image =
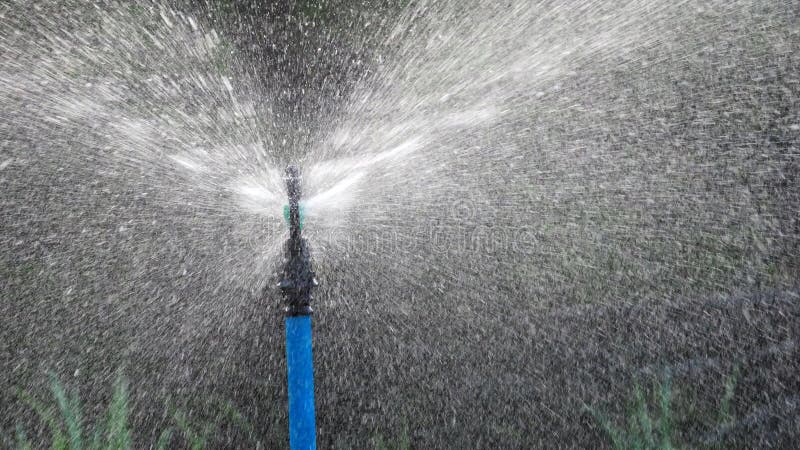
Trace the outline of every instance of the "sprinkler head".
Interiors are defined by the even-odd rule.
[[[301,190],[300,186],[301,176],[299,168],[290,164],[286,169],[287,192],[289,201],[288,208],[288,219],[290,231],[290,235],[285,245],[285,263],[282,277],[278,286],[282,292],[286,306],[285,311],[287,316],[311,315],[312,311],[310,304],[312,298],[312,289],[318,285],[312,267],[310,249],[305,239],[301,236],[302,228],[299,203],[301,196]]]
[[[301,230],[300,215],[300,208],[299,204],[301,193],[300,183],[302,178],[298,166],[290,165],[286,167],[285,178],[287,185],[287,191],[289,203],[288,206],[288,219],[291,237],[299,239]]]
[[[304,206],[301,202],[299,205],[299,209],[300,229],[302,230],[304,223],[304,217],[305,215]],[[285,204],[283,208],[283,215],[286,222],[288,225],[290,222],[290,208],[289,204]]]

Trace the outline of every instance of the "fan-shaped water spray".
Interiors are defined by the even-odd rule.
[[[590,2],[415,1],[381,23],[350,30],[352,39],[370,47],[368,59],[354,61],[346,98],[319,97],[317,114],[287,115],[281,102],[303,95],[307,86],[266,84],[258,72],[270,61],[247,60],[203,14],[158,2],[0,5],[0,182],[3,188],[0,380],[4,387],[35,388],[46,368],[71,375],[90,399],[102,397],[95,387],[124,363],[134,383],[135,424],[150,431],[169,420],[158,412],[166,398],[208,416],[207,397],[229,398],[256,424],[258,439],[266,447],[285,446],[286,408],[280,301],[274,286],[285,230],[281,216],[285,197],[281,168],[294,161],[305,171],[304,233],[313,244],[320,286],[315,322],[319,446],[363,446],[378,433],[398,433],[405,423],[413,442],[423,448],[584,446],[602,437],[600,427],[581,409],[586,404],[620,412],[631,383],[672,371],[675,381],[697,386],[674,401],[702,412],[720,397],[710,382],[740,366],[739,421],[719,430],[706,418],[682,416],[681,443],[786,443],[795,438],[797,301],[800,190],[797,185],[800,99],[798,11],[787,3],[709,0]],[[4,431],[29,412],[9,394],[0,393]],[[323,21],[312,26],[298,14],[301,33],[334,43]],[[226,430],[218,444],[243,446],[247,438]],[[310,61],[345,56],[313,50],[302,56]],[[145,445],[156,439],[154,430],[136,437]]]

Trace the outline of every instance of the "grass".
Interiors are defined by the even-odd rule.
[[[91,426],[86,423],[78,396],[69,392],[54,375],[50,373],[50,387],[55,403],[48,406],[23,391],[18,391],[19,398],[37,414],[50,432],[52,450],[125,450],[133,448],[132,435],[129,423],[129,384],[120,374],[115,381],[111,400],[104,419],[99,420]],[[628,411],[624,425],[618,426],[609,417],[588,406],[584,407],[595,419],[608,437],[613,449],[660,450],[670,450],[679,447],[673,422],[672,385],[671,377],[666,376],[664,380],[654,384],[653,397],[650,401],[637,383],[634,387],[633,400]],[[199,428],[192,424],[188,416],[181,410],[170,408],[173,424],[181,434],[188,449],[197,450],[209,449],[209,441],[219,424],[213,422],[205,423]],[[729,425],[734,419],[731,407],[739,372],[735,370],[725,381],[722,397],[719,402],[718,425]],[[372,439],[375,450],[406,450],[412,448],[406,423],[401,434],[390,446],[379,434]],[[220,402],[221,415],[253,437],[253,426],[228,402]],[[23,450],[42,447],[31,443],[23,427],[17,425],[15,440],[16,449]],[[154,448],[160,450],[172,447],[176,430],[169,426],[160,435]]]
[[[655,449],[668,450],[674,448],[670,401],[671,397],[671,380],[668,378],[657,387],[658,396],[657,400],[659,412],[658,417],[653,418],[641,389],[637,384],[634,390],[634,405],[628,416],[627,429],[617,428],[607,417],[589,407],[588,411],[594,416],[610,439],[613,447],[617,449]]]
[[[390,445],[384,440],[383,436],[379,434],[373,437],[374,450],[410,450],[411,446],[410,437],[407,423],[404,423],[402,431],[399,437],[394,441],[394,445]]]
[[[112,397],[104,419],[99,420],[91,426],[85,422],[82,406],[76,394],[70,394],[54,374],[50,374],[50,388],[53,396],[54,404],[48,406],[21,390],[17,392],[20,399],[37,414],[49,431],[52,450],[125,450],[133,448],[132,435],[129,423],[129,385],[122,375],[118,376],[114,385]],[[186,448],[201,450],[209,447],[210,434],[218,428],[218,423],[206,423],[199,429],[193,426],[186,414],[181,410],[170,408],[172,420],[186,443]],[[230,402],[220,402],[221,415],[230,419],[232,423],[253,436],[253,429],[249,422],[242,416]],[[42,447],[41,443],[33,446],[22,426],[17,425],[14,441],[17,449],[22,450]],[[167,427],[160,435],[154,448],[160,450],[174,447],[175,428]]]
[[[104,418],[93,424],[87,423],[77,394],[70,393],[54,374],[50,374],[50,388],[54,401],[49,404],[43,403],[21,389],[17,393],[22,402],[34,411],[50,433],[50,450],[128,450],[134,448],[132,433],[129,422],[129,384],[120,373],[114,384],[112,397]],[[186,449],[201,450],[215,447],[211,442],[213,434],[219,427],[218,422],[195,423],[181,410],[169,406],[170,415],[174,425],[163,430],[154,446],[148,447],[158,450],[174,448],[179,442],[176,436],[176,431],[180,434]],[[220,413],[217,418],[222,417],[252,437],[255,430],[248,420],[228,401],[214,402]],[[379,434],[372,439],[375,450],[410,450],[411,446],[408,424],[404,422],[402,434],[389,445]],[[32,443],[23,427],[17,425],[14,442],[16,450],[28,450],[34,448],[43,448],[43,442]],[[252,448],[262,448],[261,442],[253,442]]]
[[[648,402],[639,385],[635,385],[632,405],[627,414],[625,426],[617,426],[605,415],[588,406],[583,406],[597,421],[610,440],[613,448],[617,450],[629,449],[642,450],[668,450],[685,447],[676,444],[677,438],[673,424],[672,389],[672,381],[668,374],[662,382],[654,384],[655,398]],[[731,411],[731,405],[738,376],[738,369],[734,369],[733,373],[728,377],[725,382],[723,395],[719,403],[718,422],[721,426],[733,422],[733,415]],[[648,403],[655,403],[655,408],[651,407]]]
[[[50,374],[50,386],[57,408],[48,407],[23,391],[17,392],[22,401],[34,410],[50,431],[52,441],[51,450],[95,450],[106,449],[111,450],[130,449],[132,445],[131,434],[128,423],[128,384],[120,374],[116,380],[111,401],[108,408],[105,421],[97,424],[91,432],[84,424],[82,407],[76,394],[71,395],[53,374]],[[29,449],[33,447],[21,426],[17,426],[16,443],[18,449]]]

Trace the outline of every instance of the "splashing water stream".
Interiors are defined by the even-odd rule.
[[[38,387],[43,369],[69,375],[87,398],[99,399],[98,389],[120,365],[126,365],[140,410],[133,418],[144,446],[155,440],[165,398],[204,413],[204,398],[229,397],[256,426],[259,441],[268,448],[285,446],[285,372],[275,271],[284,238],[282,169],[288,161],[304,166],[306,235],[313,246],[320,286],[315,309],[320,446],[365,446],[374,433],[395,433],[406,423],[420,448],[585,446],[603,434],[581,411],[582,404],[598,404],[620,413],[632,380],[658,376],[666,370],[689,384],[697,410],[719,398],[715,382],[735,366],[742,367],[738,428],[726,434],[741,445],[780,445],[797,438],[797,365],[800,175],[800,38],[797,8],[788,3],[741,0],[510,1],[414,1],[382,25],[350,30],[365,42],[379,41],[361,70],[354,70],[346,98],[321,98],[312,124],[281,112],[282,91],[306,87],[264,84],[258,76],[262,62],[240,59],[224,33],[203,17],[158,2],[6,3],[0,6],[0,179],[2,185],[0,343],[1,427],[12,431],[19,417],[30,419],[9,389]],[[711,424],[681,434],[688,446],[708,438]],[[226,429],[218,444],[245,446],[243,437]],[[309,52],[306,58],[343,58],[337,53]]]

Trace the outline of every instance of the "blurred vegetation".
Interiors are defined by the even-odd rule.
[[[130,411],[130,393],[128,381],[120,373],[114,384],[112,396],[105,417],[90,424],[86,419],[86,414],[76,393],[68,391],[55,375],[50,373],[50,386],[53,398],[50,403],[40,401],[24,391],[18,390],[18,397],[32,410],[45,425],[50,435],[45,441],[50,443],[51,450],[123,450],[135,448],[128,419]],[[217,415],[213,421],[204,421],[193,418],[182,410],[168,405],[167,409],[172,419],[173,425],[166,428],[160,433],[154,447],[149,443],[146,447],[158,449],[174,448],[180,444],[193,450],[212,448],[213,437],[223,421],[233,424],[250,436],[253,448],[262,448],[261,443],[253,438],[255,434],[252,425],[230,402],[217,402]],[[45,442],[31,440],[22,425],[18,424],[14,441],[17,449],[43,448]]]
[[[654,383],[652,390],[652,398],[648,399],[638,383],[634,384],[633,400],[628,408],[625,423],[619,427],[606,415],[589,406],[584,407],[594,418],[611,442],[612,446],[615,450],[668,450],[687,447],[688,443],[680,443],[680,427],[676,426],[675,407],[673,400],[672,379],[668,373],[662,381]],[[734,418],[731,408],[731,404],[739,374],[738,369],[734,369],[733,373],[725,379],[723,394],[719,402],[716,429],[732,424]],[[682,405],[677,409],[690,409],[692,405]],[[712,448],[721,448],[719,442],[708,446]]]
[[[17,391],[19,398],[39,417],[50,433],[49,441],[51,450],[123,450],[135,448],[129,423],[130,391],[128,381],[119,373],[113,387],[113,393],[104,418],[89,424],[77,393],[71,392],[51,373],[50,386],[53,397],[49,403],[40,401],[22,390]],[[662,381],[653,384],[651,400],[647,397],[638,383],[634,385],[633,399],[627,410],[626,422],[620,427],[608,416],[589,406],[583,408],[592,415],[608,437],[614,449],[667,450],[684,447],[680,442],[680,425],[676,421],[671,377],[667,374]],[[182,410],[167,406],[173,425],[162,430],[155,444],[148,444],[148,448],[163,449],[180,446],[194,450],[213,448],[214,436],[223,420],[232,423],[250,436],[253,449],[263,447],[249,421],[229,402],[218,402],[218,411],[215,421],[203,421],[192,418]],[[729,426],[734,420],[731,404],[739,374],[736,368],[725,381],[717,415],[717,428]],[[382,434],[375,434],[371,441],[376,450],[407,450],[412,448],[408,425],[405,421],[400,435],[387,441]],[[14,441],[17,450],[43,447],[43,442],[32,442],[22,426],[18,424]],[[719,443],[711,443],[708,448],[721,448]],[[345,448],[341,442],[337,447]]]
[[[40,401],[25,391],[18,390],[19,399],[36,413],[49,432],[49,436],[44,442],[30,439],[22,425],[18,424],[14,441],[16,450],[25,450],[45,447],[45,442],[49,442],[51,450],[127,450],[135,448],[128,419],[130,411],[130,395],[129,382],[119,373],[114,384],[112,396],[105,417],[90,424],[86,419],[86,415],[77,394],[69,391],[54,374],[50,373],[50,387],[53,398],[48,402]],[[217,420],[204,422],[191,417],[183,410],[168,406],[173,425],[164,429],[154,444],[148,442],[145,447],[160,450],[179,447],[194,450],[216,448],[214,436],[223,420],[232,423],[250,436],[252,448],[263,448],[262,442],[254,438],[255,430],[249,421],[229,402],[218,402]],[[411,442],[407,423],[398,437],[388,442],[379,434],[372,439],[375,450],[411,450]]]
[[[407,423],[403,423],[403,428],[399,436],[387,442],[381,434],[378,434],[373,437],[373,442],[375,450],[411,450],[411,439],[410,437]]]

